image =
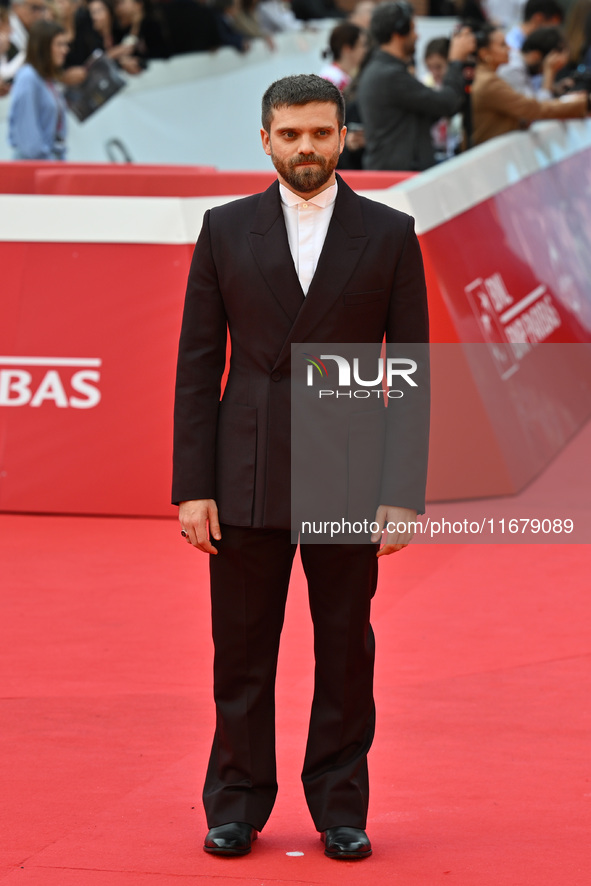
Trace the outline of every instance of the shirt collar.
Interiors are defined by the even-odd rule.
[[[327,188],[312,198],[307,199],[296,194],[279,182],[280,197],[283,204],[289,206],[296,206],[303,203],[311,203],[321,208],[327,208],[335,202],[338,188],[335,180],[335,184]]]

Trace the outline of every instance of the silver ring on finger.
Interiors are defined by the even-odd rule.
[[[186,530],[184,529],[182,529],[180,534],[183,538],[187,538],[188,536],[188,534]]]

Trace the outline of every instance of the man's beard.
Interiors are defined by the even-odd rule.
[[[328,158],[313,154],[298,154],[286,161],[282,160],[271,150],[271,159],[277,171],[295,192],[308,193],[320,189],[331,177],[337,165],[340,154],[339,148]],[[314,162],[317,166],[307,166],[296,168],[297,164]]]

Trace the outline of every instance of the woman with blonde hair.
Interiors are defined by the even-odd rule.
[[[476,34],[477,50],[477,64],[471,92],[472,120],[472,145],[477,145],[499,135],[528,127],[535,120],[550,119],[581,118],[586,116],[590,109],[589,98],[585,92],[573,93],[560,99],[540,101],[517,92],[507,82],[497,75],[497,69],[508,62],[509,54],[503,31],[493,26],[485,26]]]
[[[13,149],[15,159],[64,160],[66,151],[66,106],[61,89],[57,81],[68,50],[68,40],[63,27],[55,21],[42,20],[35,23],[30,30],[25,63],[17,73],[11,93],[11,102],[9,114],[9,142]]]

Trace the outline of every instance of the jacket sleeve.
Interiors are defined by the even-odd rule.
[[[226,358],[227,322],[211,248],[210,231],[210,213],[208,209],[194,252],[188,280],[179,345],[174,414],[173,488],[172,499],[175,504],[185,500],[216,498],[215,473],[216,436],[221,384]]]
[[[428,455],[430,404],[429,351],[429,330],[426,286],[422,258],[413,219],[409,216],[405,239],[394,278],[387,327],[386,358],[413,360],[418,366],[412,377],[416,383],[415,387],[400,382],[403,397],[388,399],[385,458],[382,479],[381,504],[411,508],[422,514],[425,509],[425,495]]]
[[[396,93],[396,105],[405,110],[421,115],[430,117],[436,120],[442,117],[452,116],[461,109],[464,98],[464,87],[460,63],[452,62],[448,67],[443,86],[440,90],[433,89],[422,83],[409,73],[405,73],[402,86]]]
[[[480,111],[494,111],[510,117],[518,121],[531,121],[545,119],[581,118],[587,115],[587,95],[574,96],[566,101],[559,99],[540,101],[526,96],[516,91],[501,77],[496,76],[491,78],[486,89],[481,90],[478,101]]]

